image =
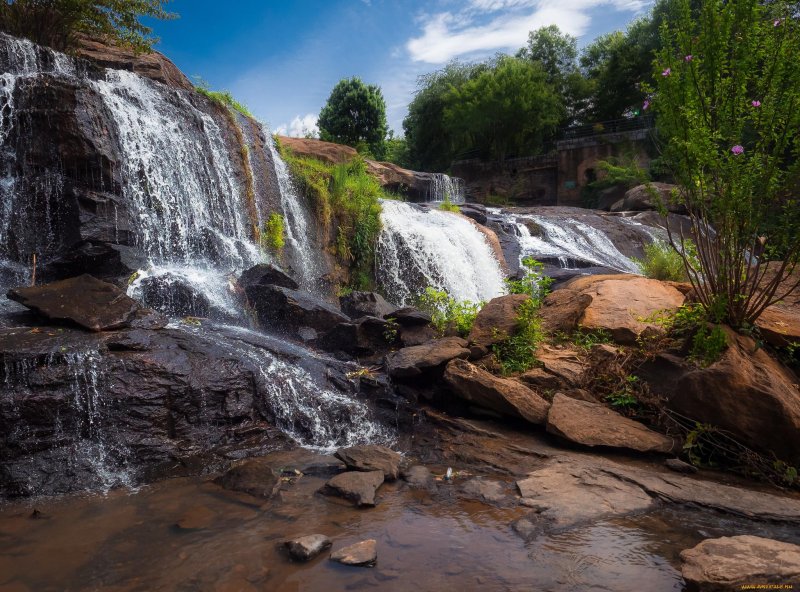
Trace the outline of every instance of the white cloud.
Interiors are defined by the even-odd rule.
[[[602,7],[631,12],[639,11],[651,2],[647,0],[470,0],[468,6],[457,13],[444,12],[433,15],[425,19],[421,36],[409,40],[405,46],[413,60],[436,64],[444,63],[458,56],[480,52],[487,53],[495,51],[516,49],[524,45],[531,30],[556,23],[562,31],[579,37],[588,30],[591,20],[590,10]]]
[[[310,135],[317,138],[319,134],[319,129],[317,123],[318,117],[314,114],[310,113],[302,117],[299,115],[293,118],[291,123],[279,125],[274,132],[279,135],[293,137],[304,137]]]

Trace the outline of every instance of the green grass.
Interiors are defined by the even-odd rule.
[[[212,91],[205,85],[202,84],[195,86],[195,90],[213,101],[225,107],[230,108],[238,112],[247,117],[254,118],[254,116],[246,106],[235,99],[229,91]]]
[[[683,259],[678,251],[671,245],[665,242],[657,241],[644,246],[644,256],[641,260],[634,258],[634,262],[638,265],[643,275],[649,278],[665,281],[674,281],[678,282],[687,281],[687,277]],[[691,258],[695,246],[688,240],[685,249]]]
[[[420,297],[418,304],[421,309],[431,314],[433,326],[441,336],[451,329],[457,331],[462,337],[466,337],[470,332],[477,316],[484,303],[475,303],[468,301],[458,301],[444,291],[437,290],[429,286]]]
[[[439,206],[439,210],[444,211],[458,213],[461,211],[459,205],[453,204],[450,199],[449,195],[446,195],[444,200]]]
[[[262,244],[273,252],[278,253],[282,250],[285,245],[285,225],[283,216],[275,212],[273,212],[265,223],[261,236]]]

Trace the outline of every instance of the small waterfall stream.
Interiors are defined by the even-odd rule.
[[[441,173],[434,173],[432,177],[430,185],[428,189],[427,202],[441,202],[447,200],[455,204],[465,203],[465,185],[463,179],[446,175]]]
[[[476,302],[488,300],[504,293],[504,273],[486,238],[468,219],[452,213],[425,209],[399,201],[383,200],[382,205],[382,229],[378,243],[376,257],[376,273],[379,285],[390,301],[403,305],[410,304],[429,286],[446,292],[458,300]]]

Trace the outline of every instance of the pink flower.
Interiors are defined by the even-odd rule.
[[[778,18],[780,19],[776,19],[773,24],[774,27],[777,27],[782,24],[783,20],[782,18]]]
[[[691,62],[693,59],[693,55],[689,54],[684,57],[685,62]]]
[[[757,108],[758,108],[761,106],[761,102],[757,100],[753,100],[751,103],[752,107]]]
[[[650,102],[649,100],[645,100],[643,104],[643,110],[646,111],[650,106]]]
[[[731,148],[731,152],[735,155],[739,155],[741,154],[745,151],[744,150],[743,146],[739,145],[735,145]]]
[[[667,77],[671,75],[671,67],[670,69],[669,67],[662,71],[662,76]]]

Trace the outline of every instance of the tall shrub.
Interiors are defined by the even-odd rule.
[[[755,0],[706,0],[693,16],[689,0],[680,1],[677,19],[661,28],[663,47],[656,56],[657,89],[652,103],[657,112],[659,132],[664,142],[664,159],[682,188],[681,198],[689,210],[697,246],[697,260],[684,256],[684,266],[702,304],[708,308],[721,307],[728,323],[738,328],[754,323],[766,307],[786,297],[800,285],[792,276],[800,251],[798,198],[800,183],[800,25],[790,3],[784,1],[762,2]],[[672,236],[673,244],[680,244],[678,237]]]

